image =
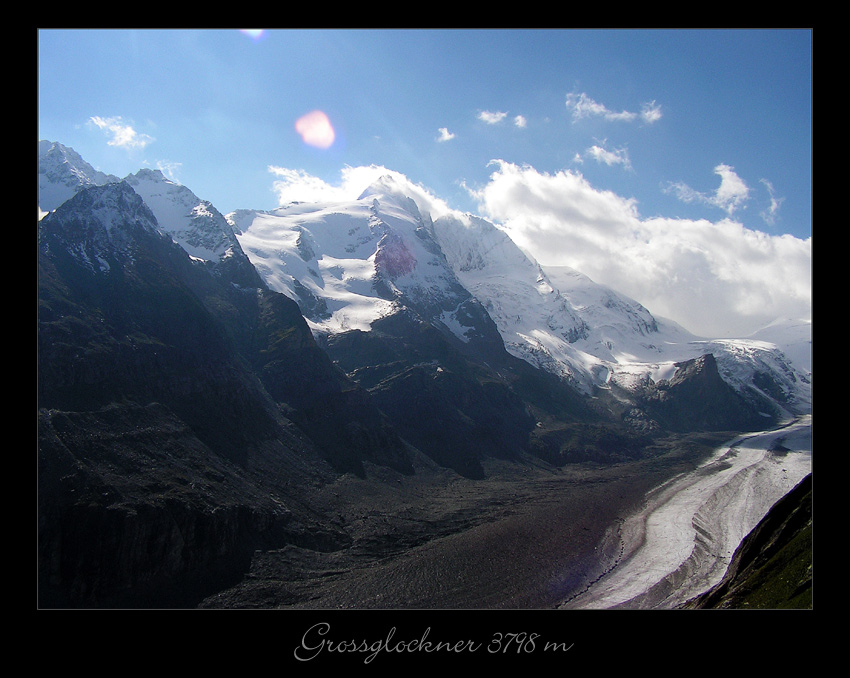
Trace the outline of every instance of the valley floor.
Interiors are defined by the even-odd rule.
[[[553,609],[593,588],[633,547],[627,535],[631,517],[642,514],[648,493],[671,480],[696,472],[725,439],[715,435],[672,439],[641,461],[610,465],[570,465],[557,470],[530,459],[524,463],[490,462],[486,480],[468,480],[424,464],[415,476],[403,476],[381,469],[371,469],[367,480],[346,475],[314,497],[332,523],[352,536],[350,547],[335,552],[319,552],[294,546],[256,553],[248,576],[236,586],[204,600],[201,608],[348,609]]]

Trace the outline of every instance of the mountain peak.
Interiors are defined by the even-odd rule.
[[[73,149],[56,142],[42,140],[38,141],[38,195],[39,209],[47,213],[54,210],[84,187],[120,182],[118,177],[98,171],[87,162]]]
[[[386,195],[390,196],[395,195],[401,195],[403,192],[403,188],[390,173],[382,175],[376,180],[371,183],[360,195],[358,200],[365,199],[371,197],[380,197]]]
[[[118,222],[116,217],[127,215],[133,220],[144,226],[146,230],[157,230],[157,221],[155,216],[139,195],[125,181],[94,186],[88,188],[78,193],[63,206],[63,212],[83,212],[91,215],[108,231]]]
[[[128,261],[134,257],[135,243],[140,232],[162,238],[154,215],[138,194],[125,181],[84,188],[39,222],[38,234],[39,246],[44,252],[66,252],[77,264],[93,273],[109,273],[117,262]]]
[[[134,174],[130,174],[126,179],[128,181],[132,179],[141,180],[145,180],[176,184],[177,183],[167,178],[160,169],[142,168]]]
[[[158,169],[146,168],[128,176],[126,180],[145,201],[157,217],[161,230],[169,235],[195,259],[217,263],[241,250],[230,225],[225,218],[212,204],[199,198],[188,188],[168,178]]]

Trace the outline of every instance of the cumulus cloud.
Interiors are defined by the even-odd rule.
[[[504,120],[507,116],[507,112],[501,112],[481,111],[478,115],[478,119],[488,124],[496,124]]]
[[[594,188],[579,172],[566,171],[550,174],[502,161],[493,161],[496,168],[486,185],[471,194],[478,200],[481,213],[505,229],[517,243],[544,265],[564,265],[577,269],[595,280],[635,299],[660,316],[671,318],[697,334],[710,337],[745,336],[778,317],[811,318],[811,239],[802,240],[789,235],[773,236],[746,228],[729,218],[717,222],[666,218],[641,218],[634,200]]]
[[[445,142],[455,138],[455,134],[451,133],[447,128],[443,127],[438,130],[439,133],[436,139],[439,142]]]
[[[379,165],[348,167],[343,168],[338,183],[331,183],[301,170],[275,166],[268,166],[269,172],[276,177],[273,183],[273,191],[277,194],[279,206],[295,201],[314,202],[349,201],[357,200],[370,185],[385,177],[389,177],[403,189],[405,194],[415,201],[421,211],[429,213],[434,219],[451,211],[447,204],[422,185],[413,182],[404,175]]]
[[[514,118],[514,125],[519,128],[525,128],[527,125],[527,121],[525,117],[521,115],[516,115]]]
[[[596,117],[601,117],[605,120],[631,122],[637,120],[641,120],[647,124],[651,124],[659,120],[662,116],[660,106],[654,101],[643,104],[640,113],[623,110],[618,112],[609,109],[604,105],[592,99],[585,93],[569,93],[566,98],[566,108],[572,112],[574,122],[583,118]]]
[[[746,183],[737,175],[733,167],[723,164],[714,167],[714,171],[721,179],[720,186],[712,193],[706,193],[695,190],[683,183],[670,183],[666,190],[685,202],[696,202],[717,207],[727,212],[730,216],[739,208],[745,205],[750,196],[750,190]]]
[[[116,117],[105,118],[98,116],[92,116],[89,120],[90,123],[108,133],[110,137],[108,145],[130,149],[137,148],[143,148],[155,140],[148,135],[139,133],[129,124],[125,122],[120,116]]]

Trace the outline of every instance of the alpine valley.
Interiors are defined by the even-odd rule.
[[[388,174],[350,202],[291,203],[271,211],[240,210],[226,215],[158,171],[144,169],[123,179],[98,172],[69,147],[41,140],[38,150],[38,601],[41,608],[555,608],[585,592],[620,563],[628,549],[625,520],[645,507],[652,492],[675,478],[690,477],[728,440],[811,420],[811,323],[781,319],[746,339],[699,338],[574,269],[541,267],[492,222],[460,212],[434,218],[417,188]],[[773,484],[754,523],[791,489]],[[794,593],[767,605],[800,606],[799,585]],[[779,438],[770,455],[787,454],[792,443]],[[810,565],[800,586],[810,589]]]

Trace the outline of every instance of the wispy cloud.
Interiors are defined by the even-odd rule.
[[[183,163],[166,161],[157,161],[156,166],[167,178],[176,183],[181,183],[177,178],[177,173]]]
[[[775,225],[777,215],[784,200],[784,198],[776,197],[774,188],[771,182],[765,179],[761,179],[760,181],[766,188],[768,192],[770,201],[768,208],[767,208],[760,213],[765,223],[771,226]]]
[[[569,93],[566,98],[566,108],[572,112],[574,122],[583,118],[596,117],[601,117],[606,120],[631,122],[636,120],[640,120],[648,124],[656,122],[662,117],[661,108],[655,101],[643,104],[640,113],[632,112],[625,110],[619,112],[611,110],[604,105],[592,99],[585,93]]]
[[[650,102],[642,105],[640,117],[643,121],[649,124],[656,122],[662,117],[661,108],[655,101]]]
[[[550,174],[499,160],[486,186],[470,193],[478,200],[481,214],[501,225],[519,245],[531,253],[543,265],[567,265],[645,304],[654,314],[674,319],[692,331],[703,336],[745,336],[778,317],[811,317],[811,239],[803,240],[788,235],[774,236],[748,229],[727,217],[719,221],[640,217],[637,201],[595,188],[578,172],[566,171]]]
[[[721,177],[721,183],[714,193],[700,192],[683,183],[671,183],[665,188],[666,192],[674,194],[681,200],[688,203],[697,202],[719,208],[727,212],[730,216],[739,208],[745,205],[750,196],[750,190],[746,183],[737,175],[733,167],[725,164],[720,164],[714,168],[714,173]]]
[[[504,121],[508,116],[508,112],[500,111],[479,111],[477,118],[480,120],[491,125],[495,125]],[[527,128],[527,121],[526,117],[520,114],[516,114],[512,119],[514,126],[518,128]]]
[[[588,148],[583,155],[577,155],[576,160],[582,163],[584,158],[589,158],[606,165],[611,166],[621,166],[626,169],[631,169],[631,164],[627,149],[623,147],[610,150],[605,147],[605,141],[600,144],[596,144]]]
[[[98,116],[92,116],[88,121],[111,136],[107,145],[130,149],[144,148],[149,144],[153,142],[154,138],[146,134],[139,133],[133,128],[131,124],[125,123],[122,117],[112,117],[106,118]]]

